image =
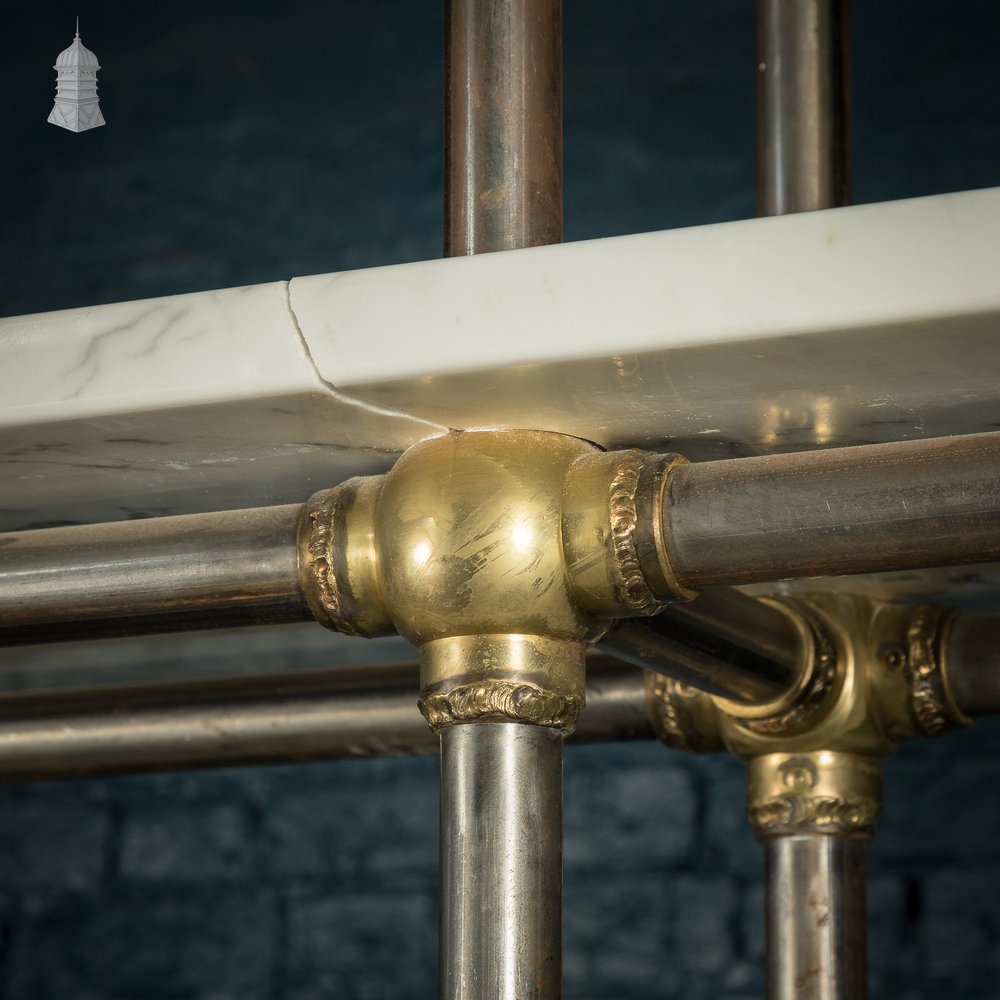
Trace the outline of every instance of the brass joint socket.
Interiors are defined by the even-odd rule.
[[[451,432],[412,446],[387,475],[353,480],[314,496],[305,507],[299,530],[300,575],[309,605],[321,623],[349,634],[373,636],[395,631],[421,648],[421,708],[434,729],[458,722],[507,719],[571,730],[584,702],[584,653],[586,644],[602,636],[610,618],[656,613],[666,601],[693,597],[674,577],[662,541],[658,506],[669,471],[682,459],[633,451],[607,453],[578,438],[538,431]]]
[[[762,599],[787,616],[798,632],[801,663],[796,682],[779,697],[766,703],[749,704],[706,693],[676,680],[649,673],[646,678],[647,704],[656,731],[664,742],[679,749],[702,753],[728,750],[746,757],[772,741],[802,736],[809,741],[820,726],[825,730],[840,727],[846,706],[845,693],[849,691],[853,664],[849,648],[829,617],[811,603],[802,601]]]
[[[669,680],[651,677],[646,683],[650,713],[662,739],[670,745],[695,752],[727,750],[749,761],[748,811],[758,838],[801,832],[816,832],[863,837],[870,836],[878,809],[880,761],[904,739],[938,735],[953,726],[969,724],[950,694],[943,655],[952,613],[930,606],[915,607],[887,604],[863,597],[829,596],[794,604],[809,625],[815,644],[813,658],[802,682],[780,711],[748,710]]]
[[[877,756],[824,750],[804,753],[773,753],[752,757],[748,763],[748,788],[747,811],[752,828],[759,840],[788,835],[821,834],[867,839],[872,836],[881,800],[881,762]]]

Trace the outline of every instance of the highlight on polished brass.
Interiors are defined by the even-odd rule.
[[[514,720],[571,732],[584,702],[585,646],[602,636],[612,618],[654,614],[667,602],[694,596],[672,574],[657,507],[668,475],[683,459],[638,451],[606,452],[583,440],[556,433],[520,430],[452,432],[413,445],[384,476],[355,479],[317,495],[305,506],[298,533],[299,566],[306,599],[317,618],[327,626],[350,634],[371,636],[395,631],[421,648],[421,708],[435,730],[457,722]]]

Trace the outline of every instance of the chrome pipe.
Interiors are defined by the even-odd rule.
[[[685,464],[675,468],[667,478],[661,525],[673,571],[682,584],[695,590],[709,586],[989,562],[1000,559],[1000,432]]]
[[[811,834],[776,837],[765,842],[767,980],[769,1000],[864,1000],[866,994],[865,843],[848,837]]]
[[[445,1000],[558,1000],[562,996],[561,923],[562,871],[562,734],[556,730],[532,725],[487,722],[449,726],[441,733],[441,842],[440,997]]]
[[[555,243],[562,241],[562,0],[448,0],[446,16],[445,77],[445,256],[455,256]]]
[[[1000,614],[955,614],[947,626],[943,640],[943,655],[944,673],[950,694],[959,710],[967,716],[973,717],[1000,712]]]
[[[600,642],[600,648],[618,659],[683,682],[703,691],[747,705],[771,703],[795,688],[809,659],[805,636],[790,614],[767,602],[752,598],[729,588],[714,588],[705,592],[692,602],[672,605],[655,617],[640,621],[622,620],[614,622]]]
[[[410,663],[347,669],[317,670],[199,680],[98,686],[87,688],[0,694],[0,782],[25,781],[370,757],[436,754],[440,743],[418,712],[419,666]],[[597,657],[588,666],[587,704],[571,741],[577,743],[650,739],[653,735],[646,707],[643,674],[634,668]]]
[[[295,536],[301,505],[282,506],[23,531],[0,535],[0,646],[246,625],[275,624],[311,619],[299,581]]]
[[[851,203],[850,94],[850,67],[848,29],[848,0],[757,0],[757,188],[758,214],[768,216],[831,208]]]

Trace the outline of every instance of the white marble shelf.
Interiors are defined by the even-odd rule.
[[[312,277],[248,287],[0,320],[0,530],[295,501],[349,475],[385,468],[401,449],[442,427],[533,426],[569,432],[606,444],[671,448],[697,458],[994,430],[1000,423],[1000,188],[815,213]]]

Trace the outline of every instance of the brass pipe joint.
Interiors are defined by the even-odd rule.
[[[457,722],[511,719],[570,731],[584,703],[584,650],[603,634],[610,619],[656,613],[666,602],[695,596],[675,580],[662,541],[658,506],[669,472],[683,459],[634,451],[607,453],[584,441],[564,435],[533,431],[451,432],[416,444],[383,476],[354,479],[311,497],[300,520],[298,549],[301,583],[314,616],[326,626],[349,634],[371,636],[396,632],[421,648],[421,709],[434,730]]]
[[[730,751],[748,761],[748,814],[759,839],[796,833],[821,833],[870,838],[879,806],[881,759],[894,751],[901,740],[936,735],[971,722],[958,708],[949,689],[944,651],[953,613],[935,607],[892,605],[861,597],[832,596],[787,604],[791,613],[800,615],[813,637],[813,654],[797,690],[780,706],[748,709],[659,676],[647,678],[648,705],[659,735],[668,745],[694,752]]]

